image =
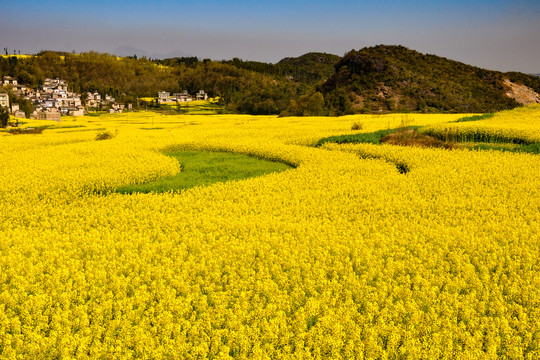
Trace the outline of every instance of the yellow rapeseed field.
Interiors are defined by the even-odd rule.
[[[435,124],[426,128],[428,133],[434,134],[443,139],[467,141],[503,142],[526,143],[531,143],[540,142],[540,104],[536,104],[528,107],[504,111],[497,113],[491,118],[483,120],[466,122]]]
[[[280,359],[540,359],[540,156],[490,151],[428,149],[369,144],[312,146],[322,137],[350,133],[352,123],[362,123],[362,133],[407,125],[434,125],[451,123],[464,115],[360,115],[335,118],[279,118],[272,116],[220,115],[162,115],[144,112],[64,119],[37,135],[0,135],[0,359]],[[295,164],[295,169],[260,177],[161,194],[117,194],[113,190],[120,185],[140,183],[180,172],[183,166],[160,151],[192,149],[236,152]],[[537,137],[540,127],[538,106],[499,114],[482,124]],[[95,141],[99,130],[117,134],[111,140]],[[29,122],[27,128],[44,122]]]

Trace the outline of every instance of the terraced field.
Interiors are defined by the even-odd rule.
[[[242,359],[292,358],[429,359],[436,358],[537,359],[540,355],[540,157],[534,154],[458,149],[454,150],[356,143],[315,145],[324,137],[374,132],[406,125],[443,132],[448,128],[499,133],[504,142],[517,138],[537,141],[540,128],[540,107],[531,106],[477,121],[455,123],[462,115],[360,115],[331,118],[285,118],[238,115],[161,115],[147,112],[64,119],[61,123],[29,122],[23,127],[48,126],[41,134],[0,135],[0,358],[55,358]],[[182,163],[164,153],[201,150],[237,153],[291,165],[290,169],[244,179],[155,193],[117,193],[118,189],[176,175],[184,169]],[[96,134],[106,134],[105,140],[96,141]]]

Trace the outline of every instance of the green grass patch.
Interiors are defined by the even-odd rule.
[[[494,113],[485,113],[487,114],[469,116],[460,118],[455,122],[464,122],[475,121],[484,120],[490,118],[494,116]]]
[[[346,135],[331,136],[319,140],[315,146],[317,147],[321,146],[326,143],[335,143],[339,144],[356,143],[361,143],[380,144],[382,138],[390,134],[395,133],[399,131],[404,131],[404,128],[398,128],[396,129],[392,129],[380,130],[370,133],[362,133]],[[405,129],[414,130],[419,129],[419,126],[409,126]]]
[[[253,157],[245,155],[222,152],[190,151],[176,151],[163,153],[178,160],[182,167],[182,171],[176,175],[162,178],[155,181],[142,184],[122,186],[116,189],[116,192],[125,194],[134,193],[165,192],[173,190],[181,190],[199,186],[209,185],[214,183],[235,180],[239,180],[248,178],[291,169],[291,166],[287,164]]]
[[[469,148],[472,150],[493,150],[505,152],[516,152],[536,154],[540,154],[540,143],[533,143],[531,144],[522,144],[518,145],[510,144],[477,144]]]

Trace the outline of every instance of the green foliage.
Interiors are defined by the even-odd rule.
[[[236,68],[248,70],[276,77],[286,77],[297,83],[306,85],[303,89],[308,89],[309,87],[327,79],[334,73],[334,65],[340,60],[340,56],[324,53],[311,52],[295,58],[291,57],[284,58],[276,64],[267,63],[252,61],[245,61],[238,58],[221,62],[236,67]]]
[[[344,89],[336,89],[332,91],[325,94],[325,104],[328,111],[330,115],[336,116],[340,116],[344,115],[353,114],[354,112],[350,96],[346,93]]]
[[[9,112],[8,108],[0,106],[0,127],[6,128],[5,127],[8,125],[10,116],[9,117]]]
[[[161,65],[172,67],[173,66],[179,66],[196,67],[199,63],[199,61],[197,57],[178,57],[176,58],[169,58],[162,60],[156,60],[155,62]]]
[[[540,143],[534,143],[530,144],[521,144],[517,146],[510,146],[491,144],[478,144],[472,147],[471,146],[471,150],[493,150],[507,152],[520,152],[525,153],[540,154]]]
[[[334,72],[334,66],[340,59],[340,57],[332,54],[311,52],[295,58],[285,58],[275,65],[281,75],[287,76],[296,82],[311,85],[315,85],[331,77]]]
[[[482,120],[490,118],[494,116],[494,113],[488,113],[486,114],[469,116],[460,118],[461,119],[456,120],[456,122],[462,122],[475,121]]]
[[[361,143],[380,144],[380,140],[385,136],[389,134],[393,133],[397,131],[397,129],[388,129],[386,130],[380,130],[370,133],[363,133],[344,135],[340,135],[327,137],[319,140],[315,146],[319,147],[320,146],[326,143],[335,143],[339,144],[356,143]]]
[[[323,96],[320,92],[316,92],[307,94],[300,97],[296,100],[290,100],[289,105],[285,110],[281,112],[280,116],[323,116],[328,114],[328,113],[325,107],[325,100]]]
[[[184,151],[164,153],[178,160],[182,167],[182,171],[175,175],[144,184],[132,185],[119,187],[116,191],[121,193],[150,192],[164,192],[174,190],[179,190],[221,182],[233,180],[239,180],[262,175],[278,171],[282,171],[292,168],[288,165],[283,163],[260,159],[244,155],[222,152]]]

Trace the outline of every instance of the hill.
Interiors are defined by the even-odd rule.
[[[309,84],[315,84],[323,80],[329,79],[334,74],[334,67],[337,62],[340,61],[341,57],[332,54],[312,52],[295,58],[289,57],[283,59],[275,65],[281,70],[281,74],[288,76],[293,80],[297,82]]]
[[[515,72],[505,73],[490,71],[433,55],[427,55],[399,46],[381,45],[349,52],[342,58],[336,55],[313,52],[297,57],[286,57],[276,64],[236,59],[224,61],[201,60],[196,57],[176,57],[159,60],[131,57],[121,58],[113,55],[90,52],[78,54],[44,51],[34,56],[12,56],[0,57],[0,76],[8,75],[15,78],[22,84],[33,87],[43,84],[44,78],[59,78],[67,81],[72,92],[96,91],[113,96],[120,102],[138,103],[137,97],[156,97],[158,91],[179,92],[185,90],[192,94],[203,88],[211,97],[219,97],[222,105],[232,112],[256,114],[307,115],[340,115],[353,113],[403,111],[436,112],[493,112],[540,101],[540,77]]]
[[[278,114],[289,104],[290,100],[302,93],[297,84],[283,76],[266,74],[207,59],[200,61],[195,57],[185,57],[151,61],[145,58],[126,57],[122,58],[112,55],[93,52],[74,54],[45,51],[25,59],[14,57],[0,58],[0,76],[10,76],[17,79],[19,83],[32,87],[43,84],[45,78],[59,78],[67,81],[70,91],[81,93],[88,91],[96,91],[113,96],[120,102],[138,103],[137,98],[157,96],[158,91],[180,92],[185,89],[192,94],[203,88],[212,97],[219,97],[229,111],[256,114]]]
[[[483,69],[434,55],[428,55],[400,46],[381,45],[348,52],[336,65],[334,75],[319,88],[325,98],[345,98],[341,103],[327,104],[342,112],[412,111],[459,112],[490,112],[513,108],[520,105],[520,99],[511,95],[512,85],[525,86],[536,93],[540,93],[540,82],[538,78],[520,73],[503,73]]]

